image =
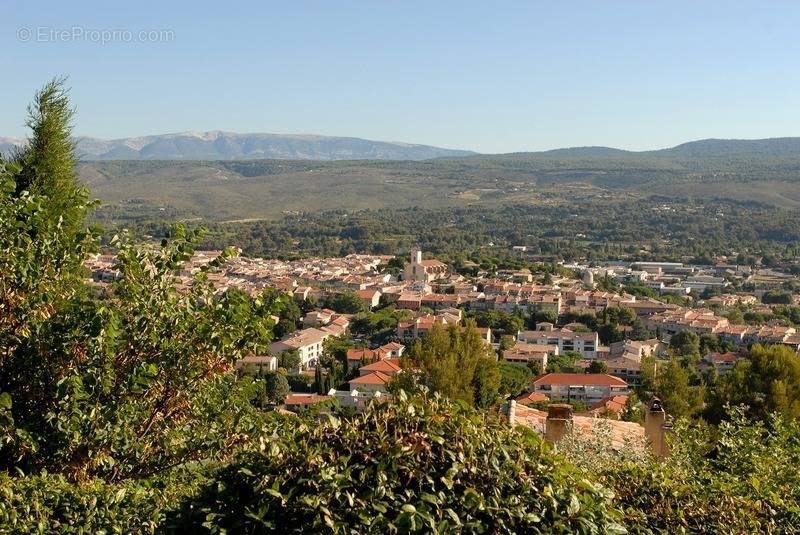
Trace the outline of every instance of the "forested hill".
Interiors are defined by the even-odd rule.
[[[598,203],[607,198],[631,195],[642,199],[654,194],[671,198],[720,199],[761,203],[772,206],[800,209],[800,137],[758,141],[700,141],[661,151],[638,153],[593,147],[541,152],[412,161],[383,160],[369,161],[248,160],[226,161],[109,161],[80,163],[80,175],[95,195],[109,205],[131,202],[214,221],[277,217],[288,211],[352,210],[411,207],[432,208],[473,205],[544,204]]]

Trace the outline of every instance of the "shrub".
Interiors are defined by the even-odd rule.
[[[375,404],[365,413],[343,421],[332,418],[326,425],[310,425],[299,419],[291,423],[258,453],[249,453],[219,472],[198,499],[190,499],[172,521],[173,526],[187,531],[203,527],[212,532],[317,532],[364,533],[425,532],[443,533],[466,532],[510,533],[544,531],[555,533],[606,533],[623,532],[611,503],[611,494],[554,454],[538,436],[482,416],[463,404],[449,402],[437,397],[408,399],[400,392],[397,404]]]

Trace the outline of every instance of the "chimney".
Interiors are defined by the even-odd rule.
[[[572,429],[572,413],[573,409],[571,405],[565,404],[550,404],[548,407],[548,414],[545,425],[545,439],[549,442],[555,444]]]
[[[654,397],[651,401],[645,415],[645,433],[651,448],[652,453],[657,457],[662,458],[666,456],[665,428],[666,420],[666,414],[662,406],[659,398]]]
[[[510,427],[514,427],[516,423],[516,402],[513,398],[509,403],[508,408],[508,419]]]

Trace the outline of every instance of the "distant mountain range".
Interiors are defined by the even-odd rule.
[[[82,160],[244,160],[265,159],[312,160],[421,160],[445,157],[460,157],[476,154],[470,151],[445,149],[426,145],[377,141],[348,137],[336,137],[313,135],[287,135],[260,133],[244,134],[216,131],[206,132],[190,132],[108,140],[89,137],[76,137],[78,152]],[[21,138],[0,138],[0,153],[5,154],[26,142]]]
[[[422,160],[440,158],[485,157],[472,151],[449,149],[425,145],[367,140],[359,138],[312,135],[250,134],[213,131],[209,132],[189,132],[107,140],[90,137],[76,137],[80,158],[88,161],[111,160],[245,160],[270,159],[331,161],[340,160]],[[800,136],[751,140],[721,139],[708,139],[684,143],[671,148],[648,151],[630,151],[606,147],[575,147],[536,152],[514,153],[495,156],[549,158],[606,158],[635,159],[659,157],[680,158],[721,158],[754,156],[793,157],[800,156]],[[7,154],[25,143],[25,139],[0,137],[0,154]]]
[[[720,158],[745,156],[774,157],[800,157],[800,137],[786,137],[748,140],[732,139],[707,139],[683,143],[671,148],[646,151],[631,151],[601,146],[572,147],[536,152],[511,153],[506,156],[521,156],[571,158],[643,158],[662,157],[673,158],[677,157],[694,158]]]

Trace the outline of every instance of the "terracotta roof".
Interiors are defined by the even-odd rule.
[[[727,352],[725,353],[714,353],[710,355],[710,360],[713,362],[736,362],[740,357],[739,353],[731,352]]]
[[[365,348],[356,348],[354,349],[348,349],[346,357],[348,361],[359,361],[364,359],[369,360],[374,360],[378,358],[378,355],[376,351],[371,349]]]
[[[593,411],[607,412],[619,412],[625,408],[629,397],[625,395],[617,395],[603,399],[589,408]]]
[[[380,372],[387,375],[393,375],[401,370],[399,363],[399,359],[386,359],[366,365],[359,368],[359,371]]]
[[[332,399],[331,396],[312,394],[288,394],[284,403],[287,405],[310,405],[323,402]]]
[[[607,427],[610,431],[611,447],[615,450],[622,450],[628,446],[645,448],[646,442],[644,427],[637,423],[585,416],[573,416],[573,430],[585,436],[593,436],[596,428]],[[541,434],[544,434],[547,417],[547,412],[517,404],[515,419],[517,424],[526,426]]]
[[[385,385],[389,383],[391,379],[391,377],[379,371],[376,371],[366,375],[355,378],[349,381],[349,384],[353,385],[354,384]]]
[[[613,386],[626,387],[627,383],[623,379],[606,374],[589,374],[567,373],[549,373],[534,381],[534,385],[564,385],[568,386],[572,385]]]
[[[549,399],[545,394],[533,392],[529,392],[531,393],[524,394],[516,398],[517,403],[523,405],[527,405],[533,403],[544,401],[548,401]]]

